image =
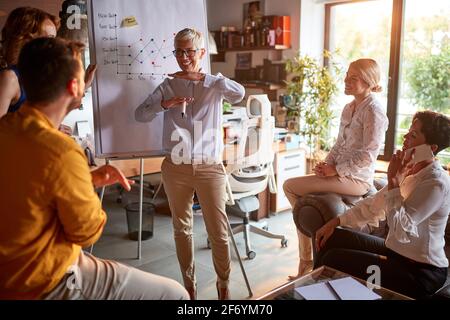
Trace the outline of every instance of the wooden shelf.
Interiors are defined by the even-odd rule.
[[[218,49],[219,52],[223,52],[240,51],[246,51],[265,50],[283,50],[290,49],[290,47],[283,45],[277,45],[273,46],[268,46],[250,47],[246,47],[228,48],[224,48]]]
[[[258,51],[277,50],[278,51],[290,49],[292,48],[290,46],[280,45],[276,45],[274,46],[270,46],[248,47],[226,48],[220,48],[218,49],[218,53],[210,56],[211,58],[211,62],[225,62],[225,53],[228,52],[235,52],[254,51]]]
[[[277,90],[282,89],[286,87],[284,84],[272,83],[264,83],[244,82],[238,82],[241,84],[246,88],[260,89],[265,90]]]
[[[255,83],[236,80],[238,82],[243,85],[246,89],[258,89],[262,90],[265,94],[267,94],[270,101],[277,101],[278,99],[278,90],[283,89],[286,87],[284,84],[272,83]]]

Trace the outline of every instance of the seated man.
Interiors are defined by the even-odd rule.
[[[433,155],[450,146],[450,119],[443,115],[430,111],[415,113],[409,132],[404,137],[403,150],[393,155],[388,168],[388,185],[373,196],[365,199],[342,215],[331,220],[316,232],[316,244],[318,253],[315,266],[327,265],[362,279],[372,276],[367,270],[373,270],[373,266],[378,267],[380,283],[376,284],[414,298],[427,298],[443,286],[447,277],[448,260],[444,251],[444,234],[450,209],[450,177]],[[338,226],[360,227],[367,223],[375,224],[386,218],[389,230],[386,240],[351,230],[336,228]],[[427,146],[430,157],[423,157],[415,153],[421,145]]]
[[[0,293],[0,299],[185,299],[189,297],[185,289],[175,281],[148,273],[111,261],[98,259],[82,251],[82,247],[92,245],[100,236],[107,219],[94,188],[119,182],[129,191],[129,182],[118,169],[108,165],[90,172],[83,152],[77,143],[57,129],[66,115],[80,104],[84,91],[84,72],[80,58],[83,48],[83,44],[52,38],[39,38],[27,43],[21,51],[18,65],[28,101],[17,113],[7,115],[0,120],[0,143],[2,150],[0,161]]]

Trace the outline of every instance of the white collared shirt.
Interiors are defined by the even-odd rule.
[[[362,227],[367,223],[378,227],[378,221],[386,219],[389,227],[389,232],[386,239],[386,246],[392,250],[404,256],[419,262],[427,263],[439,267],[448,267],[448,261],[444,250],[445,242],[444,237],[448,216],[450,212],[450,178],[447,172],[442,167],[437,160],[415,174],[407,177],[401,183],[399,188],[388,190],[387,186],[374,195],[359,202],[352,208],[339,217],[341,225],[355,228]]]
[[[221,163],[223,147],[222,128],[222,100],[225,99],[233,104],[241,101],[245,93],[244,86],[219,74],[215,75],[206,74],[204,81],[191,81],[177,78],[164,80],[155,90],[135,111],[135,120],[142,122],[149,122],[158,114],[164,112],[163,145],[165,155],[176,154],[183,163],[199,164],[204,163]],[[166,110],[161,105],[161,100],[167,100],[174,97],[194,97],[194,102],[187,105],[185,118],[181,117],[181,107],[173,107]]]
[[[338,137],[336,142],[330,151],[325,161],[328,163],[336,166],[336,171],[340,177],[350,177],[367,183],[372,184],[376,161],[384,136],[388,126],[388,120],[383,110],[381,105],[374,95],[370,93],[357,107],[354,100],[345,106],[341,115],[340,125]],[[352,112],[356,106],[355,113]]]

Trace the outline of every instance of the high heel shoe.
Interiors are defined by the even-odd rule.
[[[228,287],[223,288],[219,288],[219,285],[217,281],[216,283],[216,287],[218,296],[218,300],[230,300],[230,291],[229,291]]]
[[[186,289],[189,295],[191,300],[197,300],[197,292],[196,287],[186,287]]]
[[[288,278],[291,282],[292,281],[305,275],[309,273],[313,270],[313,261],[311,260],[300,260],[299,266],[298,269],[298,274],[295,276],[288,276]]]

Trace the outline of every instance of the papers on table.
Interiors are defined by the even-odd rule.
[[[342,300],[372,300],[381,299],[381,296],[375,293],[370,289],[353,278],[351,277],[348,277],[329,281],[329,283],[334,289]]]
[[[351,277],[346,277],[341,279],[331,280],[311,285],[295,288],[295,291],[305,298],[307,300],[372,300],[381,299],[381,296],[375,293],[370,289]]]
[[[305,298],[307,300],[340,300],[338,296],[335,294],[333,289],[329,286],[327,282],[323,282],[315,284],[301,287],[299,287],[295,288],[295,291]]]

